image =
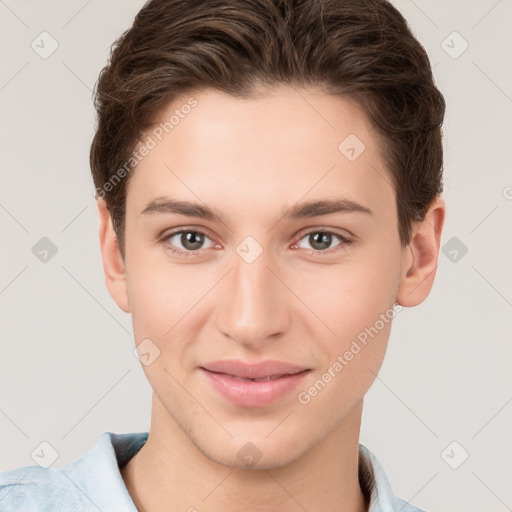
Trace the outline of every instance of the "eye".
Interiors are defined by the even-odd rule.
[[[166,234],[162,238],[162,243],[174,254],[185,257],[193,255],[198,255],[202,250],[209,249],[221,246],[212,241],[206,233],[197,229],[186,229],[183,228]],[[309,253],[316,255],[328,255],[343,249],[343,246],[349,246],[355,241],[345,236],[331,230],[317,228],[316,230],[311,230],[301,237],[298,243],[295,244],[290,248],[295,249],[299,248],[300,241],[305,240],[310,244]],[[339,242],[333,248],[329,248],[337,240]],[[211,243],[205,246],[207,240]]]
[[[345,246],[350,245],[355,241],[336,232],[324,229],[315,229],[305,234],[300,240],[306,240],[310,245],[310,252],[317,255],[322,255],[331,254],[341,249],[340,246]],[[334,249],[328,249],[336,239],[340,242],[334,246]],[[294,244],[293,249],[297,248],[298,244]]]
[[[186,257],[186,256],[198,254],[198,251],[209,248],[214,247],[216,244],[209,239],[208,235],[202,231],[194,229],[181,229],[167,234],[162,238],[162,242],[167,245],[172,252]],[[210,240],[211,245],[208,247],[204,247],[205,239]]]

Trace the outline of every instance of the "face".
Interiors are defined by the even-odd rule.
[[[245,449],[261,468],[287,464],[342,428],[374,380],[385,354],[405,255],[399,241],[395,196],[373,128],[356,104],[312,89],[299,90],[280,86],[255,99],[238,99],[212,89],[193,95],[195,107],[182,109],[191,96],[182,97],[162,113],[161,122],[168,120],[176,109],[185,112],[168,132],[148,131],[155,143],[134,172],[127,191],[125,262],[126,310],[132,313],[135,342],[150,353],[143,369],[154,391],[152,429],[164,431],[175,424],[206,457],[233,467],[242,467]],[[213,362],[233,360],[249,365],[270,360],[295,366],[291,369],[262,365],[277,374],[291,371],[296,375],[262,383],[218,374],[252,372],[242,366],[214,367]]]

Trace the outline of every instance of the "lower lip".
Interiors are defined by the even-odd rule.
[[[226,374],[211,372],[202,368],[201,369],[215,389],[223,396],[239,407],[263,407],[268,405],[282,397],[293,390],[301,381],[310,370],[307,370],[297,374],[280,377],[272,380],[264,381],[253,381],[237,379]]]

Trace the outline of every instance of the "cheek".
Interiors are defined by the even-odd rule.
[[[393,320],[398,312],[393,307],[395,281],[389,277],[393,273],[382,270],[369,272],[364,264],[359,271],[357,266],[351,266],[349,270],[339,272],[329,282],[329,293],[321,293],[317,290],[311,297],[313,310],[321,317],[324,325],[318,324],[313,334],[319,359],[319,364],[316,370],[300,389],[296,399],[312,414],[316,410],[326,424],[336,422],[361,400],[375,379],[384,358]]]
[[[391,258],[373,258],[360,258],[357,262],[351,261],[346,264],[333,266],[327,273],[325,269],[319,269],[315,274],[311,273],[305,278],[297,279],[295,286],[298,296],[307,298],[306,303],[317,317],[307,316],[318,324],[317,330],[323,328],[327,337],[331,339],[337,339],[342,344],[353,338],[363,329],[371,326],[385,313],[391,309],[395,299],[398,282],[399,260],[395,261]]]
[[[369,388],[379,370],[385,355],[392,322],[398,312],[393,307],[396,294],[400,264],[399,255],[394,248],[382,245],[379,253],[376,249],[359,253],[357,259],[332,268],[328,274],[323,271],[302,281],[300,293],[308,298],[308,305],[322,321],[308,314],[308,323],[318,351],[320,367],[302,390],[306,392],[305,400],[314,399],[318,406],[327,405],[329,399],[341,404],[355,404]]]
[[[146,372],[154,375],[157,368],[164,364],[174,374],[178,372],[186,374],[189,362],[186,358],[188,345],[194,345],[194,340],[199,339],[199,333],[207,321],[212,309],[211,298],[218,278],[217,273],[207,270],[200,273],[194,265],[182,264],[171,264],[162,256],[150,259],[147,255],[133,253],[129,270],[129,283],[128,290],[135,340],[137,344],[148,337],[155,344],[163,357],[156,360],[154,365],[145,368]]]
[[[139,261],[139,266],[133,265],[131,269],[129,288],[129,294],[135,343],[143,349],[138,351],[144,373],[155,391],[169,393],[169,397],[179,397],[180,387],[174,379],[181,382],[187,374],[185,368],[187,363],[184,359],[187,344],[196,337],[195,335],[200,325],[197,319],[201,297],[208,291],[208,286],[195,286],[181,269],[186,267],[171,267],[166,265],[149,264]],[[140,355],[148,351],[152,360],[146,363]]]
[[[168,269],[164,272],[160,272],[158,268],[154,266],[148,268],[142,273],[132,276],[130,295],[130,302],[136,339],[148,336],[163,340],[168,338],[186,322],[187,314],[200,299],[207,289],[202,290],[202,287],[194,286],[192,281],[184,279],[178,268],[171,274]]]

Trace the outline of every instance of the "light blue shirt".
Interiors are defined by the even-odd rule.
[[[0,472],[0,512],[83,512],[87,511],[114,512],[137,512],[120,472],[120,468],[126,464],[144,444],[148,437],[148,432],[117,434],[105,431],[95,444],[86,454],[61,468],[45,468],[35,465]],[[360,457],[359,476],[362,491],[370,496],[369,512],[425,512],[399,498],[395,497],[382,467],[377,459],[364,445],[359,444]]]

